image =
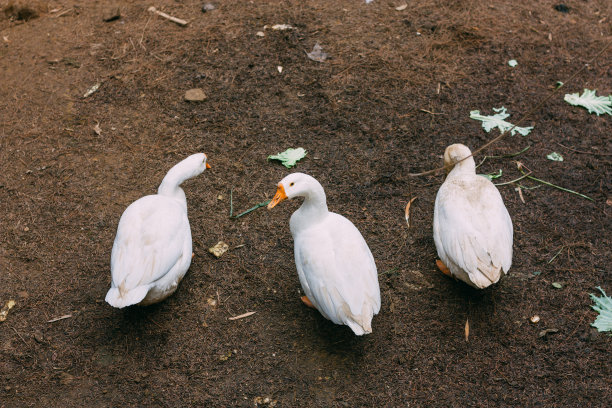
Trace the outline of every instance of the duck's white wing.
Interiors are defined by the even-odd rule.
[[[336,323],[349,325],[357,335],[371,332],[371,319],[380,309],[380,292],[376,267],[372,254],[361,234],[351,222],[338,214],[330,213],[326,220],[315,227],[302,231],[295,237],[295,260],[301,284],[309,299],[325,317]]]
[[[117,287],[124,293],[138,287],[148,285],[162,278],[179,260],[183,255],[185,239],[190,239],[190,229],[185,209],[173,199],[157,195],[144,197],[131,204],[122,215],[119,224],[111,255],[111,269],[113,286]]]
[[[475,176],[469,184],[459,184],[455,182],[443,183],[436,198],[434,213],[434,239],[439,256],[455,276],[478,288],[483,288],[498,281],[502,273],[509,270],[512,260],[513,227],[510,217],[499,192],[492,183],[480,176]]]

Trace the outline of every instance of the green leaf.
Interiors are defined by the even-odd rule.
[[[612,115],[612,96],[596,96],[595,94],[596,90],[584,89],[582,96],[577,93],[565,95],[564,100],[570,104],[576,106],[580,106],[586,108],[589,113],[595,113],[599,116],[601,114],[607,114]]]
[[[281,161],[284,166],[288,168],[295,166],[296,162],[300,160],[305,157],[307,153],[304,148],[295,148],[297,149],[290,148],[283,152],[275,155],[268,156],[268,160],[277,160]]]
[[[496,179],[502,176],[502,169],[499,169],[497,173],[483,174],[478,174],[490,180]]]
[[[602,297],[598,297],[593,294],[590,294],[591,299],[596,303],[590,306],[599,313],[598,317],[596,319],[591,325],[597,328],[599,332],[608,331],[612,331],[612,298],[606,295],[605,291],[600,287],[596,287],[601,291],[603,295]]]
[[[486,132],[490,132],[495,127],[499,128],[502,133],[511,129],[511,134],[515,135],[517,132],[524,136],[528,135],[534,127],[513,127],[514,125],[504,120],[510,115],[506,113],[506,107],[502,107],[500,108],[492,108],[496,113],[495,115],[487,116],[481,115],[479,110],[474,110],[470,112],[470,118],[482,121],[482,125]]]
[[[546,156],[549,160],[562,162],[564,160],[562,155],[556,152],[552,152]]]

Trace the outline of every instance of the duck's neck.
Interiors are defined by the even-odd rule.
[[[323,187],[317,183],[317,185],[313,185],[311,189],[306,193],[304,195],[304,201],[299,209],[295,211],[291,218],[291,227],[292,231],[306,228],[323,220],[329,213],[326,201],[326,196]]]
[[[186,206],[186,197],[184,191],[180,188],[180,184],[192,176],[176,166],[169,171],[162,181],[158,189],[158,194],[164,196],[173,198],[178,200]]]
[[[473,156],[471,156],[466,159],[462,161],[455,164],[453,168],[448,175],[448,177],[454,177],[469,174],[475,175],[475,162]]]

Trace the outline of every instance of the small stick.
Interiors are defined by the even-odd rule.
[[[424,109],[420,109],[420,111],[431,114],[432,115],[444,115],[444,113],[438,113],[434,112]]]
[[[233,216],[233,186],[230,191],[230,212],[229,217],[232,218]]]
[[[163,12],[157,10],[155,7],[152,6],[147,10],[154,13],[177,24],[182,26],[186,26],[188,23],[186,20],[180,19],[169,15]]]
[[[50,323],[58,321],[72,317],[72,315],[70,314],[66,315],[64,315],[57,318],[52,319],[47,321],[47,323]]]
[[[560,146],[571,151],[582,154],[586,154],[604,156],[612,156],[612,154],[608,153],[589,152],[577,150],[563,145],[559,143],[556,143]]]
[[[559,250],[548,262],[549,265],[561,252],[564,248],[564,246],[562,246]]]
[[[251,316],[257,312],[253,311],[252,312],[248,312],[237,316],[227,318],[229,319],[227,320],[236,320]]]

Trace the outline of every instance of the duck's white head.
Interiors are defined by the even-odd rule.
[[[467,146],[457,143],[449,146],[445,149],[444,158],[444,165],[450,167],[447,167],[447,173],[451,171],[455,166],[455,164],[459,163],[459,166],[468,168],[471,167],[475,167],[475,163],[470,150]],[[466,159],[464,158],[469,157]]]
[[[323,195],[323,199],[325,199],[323,188],[317,180],[307,174],[301,173],[293,173],[283,178],[278,184],[276,194],[268,205],[269,210],[285,199],[290,199],[299,196],[305,196],[307,197],[314,193],[321,194]]]
[[[206,169],[212,168],[207,162],[207,156],[203,153],[197,153],[188,157],[179,163],[174,167],[178,167],[186,175],[185,179],[188,179],[197,176],[202,173]]]
[[[169,196],[175,196],[177,193],[181,199],[184,195],[178,186],[186,180],[195,177],[202,173],[206,169],[211,167],[207,162],[207,156],[203,153],[197,153],[188,157],[177,164],[170,169],[162,181],[158,189],[158,194]]]

